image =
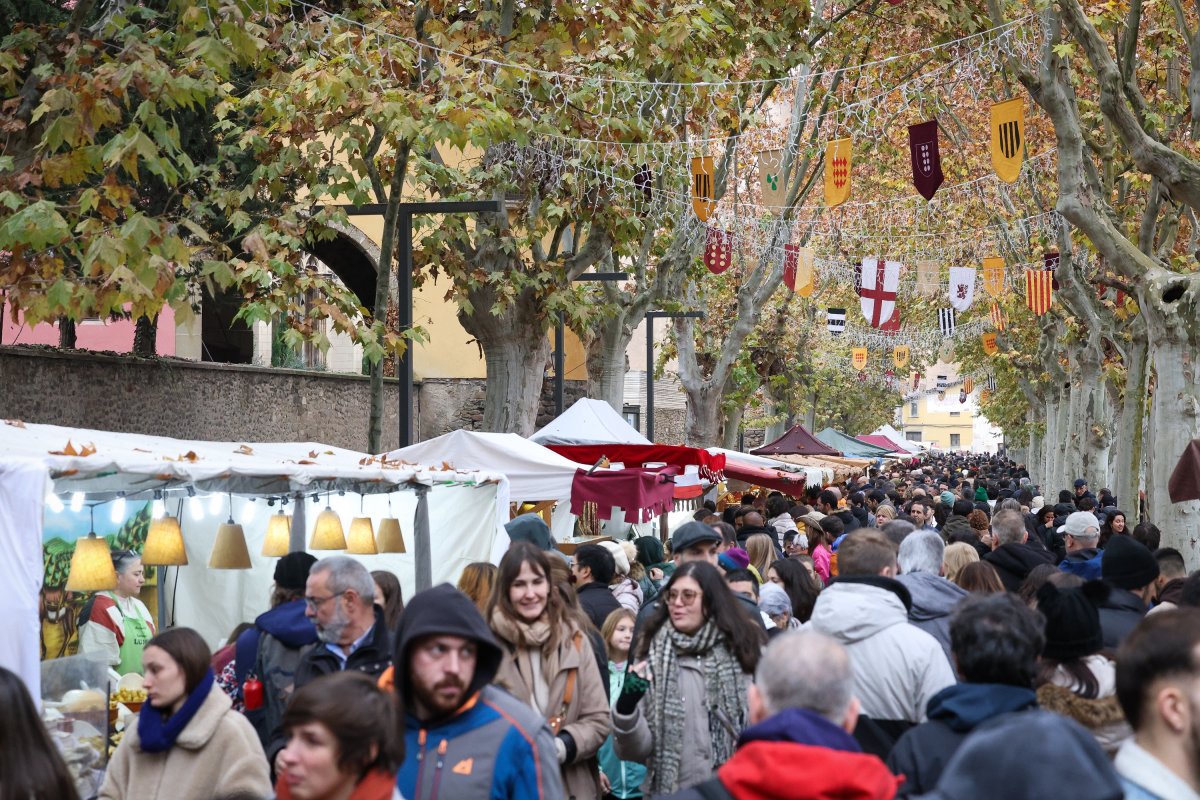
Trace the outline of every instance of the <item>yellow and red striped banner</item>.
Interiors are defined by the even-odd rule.
[[[1045,314],[1049,309],[1052,302],[1053,282],[1054,270],[1043,269],[1026,271],[1026,303],[1029,309],[1039,316]]]
[[[994,327],[999,331],[1003,332],[1006,328],[1006,319],[1003,311],[997,303],[993,302],[991,305],[991,317]]]

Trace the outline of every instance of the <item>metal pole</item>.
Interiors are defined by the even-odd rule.
[[[653,340],[654,316],[647,313],[646,319],[646,360],[647,364],[646,373],[646,404],[645,408],[646,416],[645,434],[647,439],[654,442],[654,344]]]
[[[565,320],[563,312],[559,312],[557,324],[555,330],[553,367],[555,372],[554,385],[555,416],[561,416],[564,410],[564,360],[565,337]]]
[[[416,487],[417,503],[414,520],[415,583],[418,592],[432,587],[432,565],[431,542],[428,499],[429,487],[420,486]]]
[[[289,552],[303,552],[306,548],[306,541],[305,495],[298,493],[294,495],[294,504],[289,539]]]
[[[400,264],[398,270],[398,329],[404,333],[412,328],[412,260],[412,228],[413,216],[410,210],[401,209],[397,221],[398,247],[400,254]],[[412,340],[410,339],[404,353],[397,360],[397,377],[399,385],[398,418],[399,447],[403,448],[412,444],[413,386],[413,375]]]

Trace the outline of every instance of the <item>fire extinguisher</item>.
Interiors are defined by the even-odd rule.
[[[246,710],[251,711],[262,708],[264,704],[264,688],[262,682],[255,676],[249,676],[242,686],[243,703]]]

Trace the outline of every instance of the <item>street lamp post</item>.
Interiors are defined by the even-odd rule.
[[[672,312],[655,310],[647,312],[645,316],[646,324],[646,415],[645,434],[647,439],[654,440],[654,320],[658,318],[704,318],[705,311]]]
[[[553,367],[555,375],[554,384],[555,416],[561,415],[564,410],[564,361],[565,339],[565,322],[563,313],[559,311],[555,333]],[[614,282],[628,280],[629,274],[625,272],[597,272],[585,273],[572,279],[575,282]]]
[[[398,327],[402,332],[412,328],[412,265],[413,261],[412,242],[412,224],[414,216],[433,214],[503,212],[505,208],[502,200],[481,201],[437,201],[400,203],[397,221],[398,244],[397,249],[400,255],[398,271]],[[399,381],[399,447],[406,447],[413,443],[413,387],[414,377],[411,345],[397,361],[397,377]],[[337,205],[351,216],[375,215],[384,216],[387,208],[386,204],[343,205]],[[380,274],[376,280],[386,280],[386,275]]]

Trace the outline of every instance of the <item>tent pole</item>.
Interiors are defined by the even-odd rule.
[[[156,588],[158,612],[158,627],[156,632],[160,632],[165,630],[167,626],[166,596],[165,587],[168,567],[165,565],[156,567],[157,575]]]
[[[415,541],[415,572],[416,590],[419,592],[432,587],[432,565],[428,499],[429,487],[420,486],[416,487],[417,503],[414,521]]]
[[[299,492],[294,495],[294,506],[289,541],[289,552],[303,552],[305,548],[306,521],[305,516],[305,495]]]

